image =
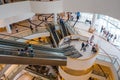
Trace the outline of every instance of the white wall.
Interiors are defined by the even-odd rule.
[[[53,13],[59,13],[65,11],[69,11],[74,12],[78,11],[83,12],[87,12],[96,13],[105,14],[112,17],[116,18],[120,20],[120,15],[119,17],[120,12],[119,7],[120,9],[120,4],[119,6],[120,0],[75,0],[77,1],[71,0],[55,0],[57,1],[52,1],[48,2],[50,1],[45,2],[35,1],[27,1],[12,3],[1,5],[0,6],[0,25],[1,23],[0,27],[2,27],[11,23],[16,22],[16,20],[17,18],[17,21],[22,21],[20,20],[26,19],[28,18],[27,14],[28,16],[28,13],[30,18],[31,16],[32,17],[33,12],[34,13],[46,13],[44,14]],[[18,16],[24,16],[24,18],[20,19],[22,18]]]
[[[31,13],[30,5],[28,1],[23,1],[25,2],[19,2],[13,3],[2,5],[0,7],[0,19],[3,19],[14,16],[28,13]]]
[[[13,16],[3,19],[0,20],[0,27],[3,27],[7,25],[21,21],[26,19],[30,18],[36,14],[32,13],[24,13],[26,14],[17,15]]]
[[[44,2],[36,1],[32,1],[30,2],[31,6],[32,12],[37,13],[47,13],[45,14],[50,13],[58,13],[63,12],[63,5],[62,1],[58,0],[59,1],[54,1]]]
[[[30,6],[29,1],[24,1],[26,2],[21,2],[13,3],[2,5],[0,7],[0,27],[3,27],[10,24],[20,21],[27,19],[33,16],[34,14],[35,13],[31,12],[31,10]]]
[[[64,11],[72,11],[77,12],[75,11],[87,12],[96,13],[105,14],[112,17],[116,18],[120,20],[120,8],[119,10],[120,6],[120,0],[63,0],[63,3]]]
[[[93,57],[93,58],[85,60],[82,60],[78,58],[76,59],[68,57],[67,58],[67,66],[65,67],[71,68],[69,69],[80,70],[85,70],[91,67],[94,63],[96,59],[96,56]]]
[[[57,0],[55,1],[49,1],[45,2],[35,1],[27,1],[12,3],[7,4],[3,5],[0,5],[0,27],[3,27],[10,24],[24,20],[30,18],[36,13],[46,13],[44,14],[53,13],[58,13],[63,12],[63,10],[62,1]]]

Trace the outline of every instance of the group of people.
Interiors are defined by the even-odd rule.
[[[105,35],[106,40],[109,42],[110,40],[114,40],[112,41],[115,42],[113,41],[117,39],[117,35],[115,34],[113,34],[111,33],[102,26],[100,32],[104,37]]]
[[[24,49],[18,49],[17,52],[18,50],[18,55],[21,56],[28,56],[33,57],[34,55],[34,53],[33,48],[31,44],[30,43],[27,47],[26,45]]]
[[[74,19],[74,17],[72,12],[68,12],[67,15],[67,22],[68,20],[73,21]],[[79,12],[74,13],[76,14],[76,20],[78,21],[81,16],[81,13]]]
[[[91,45],[93,46],[92,47],[91,52],[96,53],[97,52],[97,48],[98,48],[97,44],[93,44],[93,45],[91,43],[89,43],[88,39],[86,42],[82,42],[80,51],[84,50],[82,51],[85,52],[87,47],[89,47],[89,45]]]

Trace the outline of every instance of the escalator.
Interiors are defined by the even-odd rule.
[[[67,28],[66,28],[64,23],[63,20],[60,20],[61,29],[63,36],[63,37],[68,36],[68,33]]]
[[[69,22],[65,22],[67,23],[64,23],[68,30],[68,31],[71,35],[78,34],[75,30],[74,27],[71,26]]]
[[[18,39],[28,40],[30,39],[20,38],[22,37],[17,37],[8,35],[3,34],[5,35],[1,34],[0,35],[7,36],[8,37],[9,36],[9,38],[15,38],[11,40],[12,39],[8,40],[10,39],[0,39],[0,44],[3,45],[8,45],[6,46],[10,45],[9,46],[22,47],[27,45],[27,44],[20,42],[18,42]],[[59,49],[53,48],[44,47],[44,46],[33,45],[34,48],[40,50],[38,49],[45,50],[47,49],[49,51],[50,49],[50,52],[52,48],[52,51],[58,51],[62,53],[65,52],[63,51],[67,49],[66,48],[63,50],[62,51],[59,47]],[[69,48],[71,48],[70,46]],[[16,41],[17,41],[17,42],[16,43]]]
[[[33,45],[32,45],[33,47],[35,56],[34,57],[26,56],[18,56],[18,52],[17,49],[23,49],[27,44],[19,42],[12,41],[8,40],[0,39],[0,63],[9,64],[41,64],[46,65],[44,64],[49,65],[65,65],[66,63],[66,58],[61,50],[57,50],[50,48],[44,47]],[[62,52],[59,52],[60,51]]]
[[[20,42],[12,41],[10,40],[0,39],[0,63],[7,64],[35,64],[50,65],[66,65],[66,56],[63,54],[66,53],[69,51],[69,53],[73,51],[73,49],[70,49],[73,47],[58,48],[59,49],[55,48],[50,48],[41,46],[33,45],[32,44],[35,56],[33,57],[28,56],[26,55],[22,56],[18,56],[18,52],[17,49],[23,49],[27,44]]]
[[[74,24],[73,27],[75,26],[78,21],[78,19],[77,19]]]
[[[52,24],[48,24],[49,27],[48,28],[51,34],[51,36],[53,40],[55,47],[57,47],[59,42],[60,41],[58,36],[55,30],[55,26]]]

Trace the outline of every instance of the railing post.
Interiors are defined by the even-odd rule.
[[[114,63],[112,60],[112,62],[114,65],[117,60],[116,58],[115,58]]]

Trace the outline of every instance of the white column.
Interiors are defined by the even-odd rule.
[[[10,26],[11,25],[7,25],[6,28],[6,29],[8,33],[12,33]]]
[[[97,18],[97,14],[93,14],[93,17],[91,23],[91,27],[94,27],[95,22]]]
[[[57,24],[57,13],[54,13],[54,23]]]

